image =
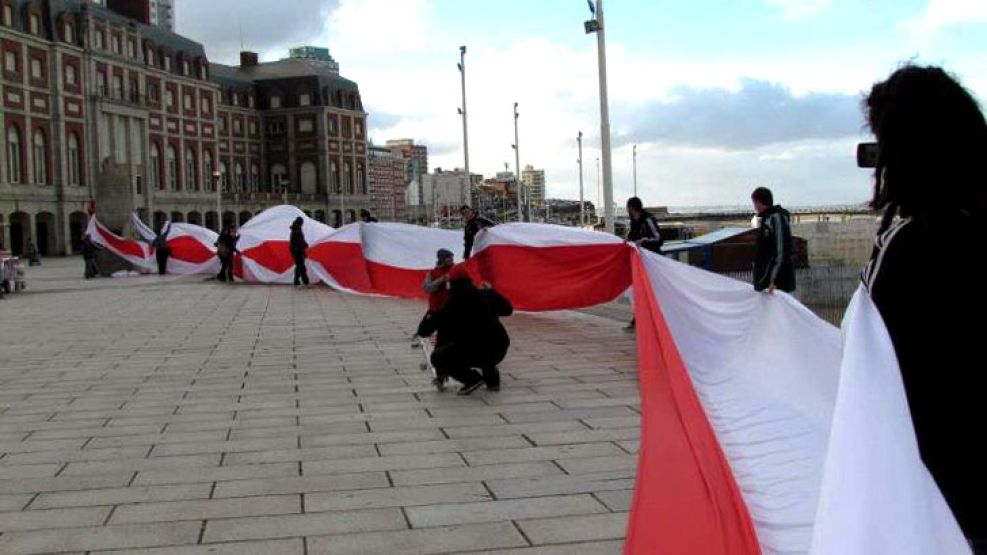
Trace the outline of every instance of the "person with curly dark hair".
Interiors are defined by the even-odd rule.
[[[888,79],[874,85],[865,103],[869,126],[878,140],[873,207],[884,212],[873,255],[862,277],[887,327],[897,355],[922,458],[977,553],[987,553],[987,478],[980,440],[987,428],[987,413],[982,406],[987,395],[987,365],[982,361],[983,319],[987,311],[987,266],[985,262],[985,200],[987,196],[987,123],[974,97],[954,78],[939,68],[908,65],[894,72]]]

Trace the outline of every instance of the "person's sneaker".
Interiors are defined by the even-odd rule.
[[[457,394],[461,396],[466,396],[470,395],[475,391],[480,388],[483,384],[483,380],[478,380],[470,385],[465,385],[459,390]]]
[[[437,391],[442,392],[446,391],[447,387],[446,384],[449,378],[442,376],[433,378],[432,384],[436,387]]]

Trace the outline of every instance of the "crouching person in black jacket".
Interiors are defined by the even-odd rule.
[[[509,301],[485,283],[478,289],[474,285],[466,269],[459,265],[449,272],[450,287],[448,300],[440,310],[421,322],[418,331],[419,337],[427,337],[438,331],[438,342],[430,359],[438,374],[449,376],[463,384],[459,395],[469,395],[484,384],[492,391],[500,390],[500,375],[497,366],[505,357],[510,345],[510,339],[499,318],[511,315],[514,310]],[[482,372],[482,377],[473,369],[478,367]]]

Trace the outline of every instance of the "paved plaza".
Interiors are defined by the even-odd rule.
[[[186,277],[81,280],[82,260],[63,258],[29,270],[29,291],[0,300],[0,553],[144,553],[157,555],[372,554],[610,555],[621,552],[636,467],[639,414],[635,345],[618,320],[583,313],[519,314],[505,320],[514,344],[503,366],[504,386],[499,394],[480,389],[471,398],[434,392],[420,367],[422,352],[410,348],[409,336],[425,308],[422,302],[344,295],[321,288],[298,290],[283,286],[227,285]]]

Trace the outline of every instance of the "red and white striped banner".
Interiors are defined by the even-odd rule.
[[[639,250],[607,234],[539,224],[505,224],[480,232],[468,269],[479,279],[489,281],[520,310],[539,311],[579,308],[611,301],[634,284],[642,412],[642,429],[638,475],[625,549],[626,554],[893,554],[970,553],[959,527],[920,458],[893,348],[879,314],[864,289],[858,292],[848,312],[842,334],[786,294],[758,294],[748,285]],[[440,247],[460,253],[462,233],[392,223],[354,224],[336,230],[307,218],[303,227],[309,245],[307,267],[317,279],[336,289],[352,293],[422,298],[421,284]],[[303,213],[290,206],[267,210],[242,228],[241,247],[244,279],[255,282],[290,283],[293,263],[288,248],[289,224]],[[179,274],[215,273],[215,233],[187,224],[173,224],[167,240],[173,252],[168,271]],[[142,243],[117,237],[93,219],[88,229],[94,240],[147,272],[153,265],[153,253]]]

